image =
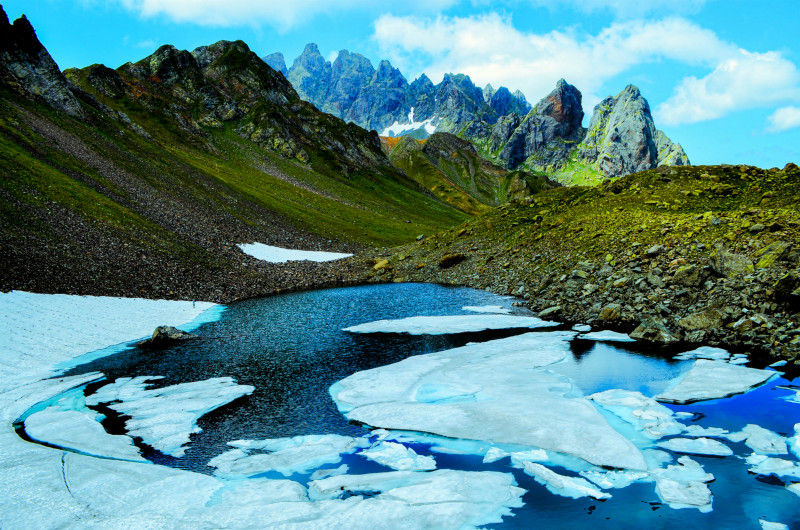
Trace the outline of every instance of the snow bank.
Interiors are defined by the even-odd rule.
[[[719,361],[705,360],[697,360],[689,371],[681,377],[675,385],[655,397],[658,401],[682,404],[705,400],[722,398],[745,392],[766,382],[779,374],[774,371],[754,369]]]
[[[150,390],[144,389],[160,377],[143,376],[134,378],[120,378],[113,383],[102,387],[94,394],[87,397],[86,402],[89,406],[103,404],[123,415],[130,416],[125,425],[130,436],[141,438],[143,442],[165,454],[177,457],[184,456],[186,449],[184,445],[189,443],[191,434],[202,432],[196,422],[200,417],[218,408],[254,391],[254,387],[249,385],[237,385],[231,377],[224,377],[179,384]]]
[[[634,469],[646,469],[643,456],[633,444],[611,427],[603,416],[575,387],[570,380],[542,368],[562,360],[570,353],[569,342],[574,336],[573,332],[531,333],[408,358],[393,364],[357,373],[332,385],[330,393],[339,408],[348,418],[374,427],[430,433],[452,438],[539,448],[577,457],[593,464]]]
[[[434,116],[422,121],[415,121],[414,117],[415,111],[414,107],[411,107],[406,121],[402,123],[397,120],[382,131],[379,136],[390,137],[398,137],[422,129],[429,135],[433,134],[436,130],[439,121],[438,117]]]
[[[86,296],[39,294],[20,291],[12,291],[0,294],[0,314],[3,318],[0,324],[0,375],[11,374],[19,377],[21,369],[30,375],[45,377],[52,374],[54,365],[95,350],[149,336],[158,325],[185,325],[205,311],[217,305],[206,302],[176,301]],[[0,377],[0,391],[8,387],[11,377]]]
[[[559,324],[555,322],[544,321],[536,317],[503,315],[457,315],[453,316],[418,316],[392,320],[380,320],[344,328],[344,331],[355,333],[407,333],[413,335],[421,335],[425,334],[436,335],[475,332],[490,330],[522,328],[533,329],[558,326]]]
[[[511,313],[511,309],[507,308],[497,305],[483,305],[481,306],[463,306],[462,310],[477,313],[506,314]]]
[[[325,262],[337,260],[349,257],[353,255],[349,253],[341,253],[321,251],[312,251],[289,249],[277,247],[256,242],[247,244],[239,244],[237,245],[244,253],[257,259],[273,263],[285,263],[291,261],[302,261]]]

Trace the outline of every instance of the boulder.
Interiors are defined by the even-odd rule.
[[[744,255],[731,252],[720,246],[715,251],[712,255],[710,261],[711,267],[717,275],[729,277],[754,272],[754,266],[752,260]]]
[[[678,284],[688,287],[699,287],[705,282],[705,274],[703,274],[703,270],[695,265],[681,265],[675,272],[673,276],[673,281]]]
[[[725,311],[715,308],[707,308],[707,309],[693,313],[679,320],[678,325],[685,330],[689,331],[717,329],[723,326],[726,315]]]
[[[773,295],[777,302],[786,304],[793,308],[800,308],[800,273],[794,271],[788,273],[778,280],[774,286]]]
[[[465,260],[468,257],[459,253],[454,253],[450,254],[447,254],[442,257],[439,262],[439,267],[444,269],[445,268],[449,268],[458,264]]]
[[[178,343],[197,338],[196,335],[180,330],[172,326],[159,326],[154,331],[151,337],[138,343],[138,346],[150,349],[160,349],[169,347]]]
[[[640,324],[629,336],[634,339],[646,342],[664,344],[673,344],[681,341],[680,336],[669,329],[663,319],[656,317],[647,317],[642,320]]]
[[[622,306],[616,302],[611,304],[607,305],[600,310],[598,317],[600,321],[607,322],[612,322],[619,321],[621,318]]]

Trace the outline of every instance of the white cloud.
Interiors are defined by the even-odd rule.
[[[115,0],[127,9],[137,12],[145,17],[166,16],[177,22],[186,22],[210,26],[256,25],[264,23],[286,30],[316,15],[326,13],[340,14],[345,11],[356,10],[380,12],[380,4],[370,0],[181,0]],[[405,0],[399,9],[405,12],[435,12],[453,5],[458,0]]]
[[[769,124],[768,131],[773,132],[779,132],[800,127],[800,107],[789,106],[787,107],[783,107],[778,109],[767,118]]]
[[[531,0],[536,5],[552,8],[569,6],[585,12],[591,13],[599,11],[610,11],[620,18],[634,18],[653,13],[694,13],[698,11],[706,4],[708,0]]]
[[[554,31],[542,34],[519,32],[508,19],[494,13],[476,17],[423,19],[412,17],[383,16],[376,21],[374,36],[384,52],[406,69],[417,67],[435,80],[447,72],[464,72],[480,85],[487,83],[503,84],[513,89],[520,88],[533,102],[548,93],[562,76],[583,91],[587,101],[598,101],[596,93],[607,80],[639,64],[666,58],[693,64],[711,64],[736,50],[711,32],[681,18],[670,18],[654,22],[636,21],[616,22],[595,35],[566,31]],[[425,65],[413,64],[421,55]]]
[[[666,60],[712,70],[705,78],[688,77],[680,81],[672,96],[658,108],[657,119],[668,124],[688,123],[721,117],[737,109],[767,105],[797,97],[800,77],[794,64],[777,52],[751,53],[721,39],[713,32],[682,18],[672,17],[654,21],[637,20],[617,21],[593,35],[572,29],[539,33],[522,32],[515,28],[511,19],[494,13],[478,16],[425,18],[384,15],[375,22],[374,38],[386,54],[405,71],[423,71],[436,82],[446,72],[467,73],[479,87],[487,83],[502,84],[512,89],[520,88],[532,102],[547,94],[561,76],[584,93],[584,106],[588,111],[600,98],[600,91],[608,80],[646,64]],[[599,0],[579,0],[587,4],[601,4]],[[601,3],[620,5],[625,1]]]
[[[721,117],[737,110],[767,106],[784,101],[800,99],[800,73],[795,65],[776,52],[754,53],[739,49],[735,55],[720,62],[711,73],[701,78],[693,77],[684,78],[676,88],[672,96],[658,107],[657,115],[664,123],[671,124],[692,123]]]

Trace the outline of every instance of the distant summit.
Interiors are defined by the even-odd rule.
[[[285,75],[300,96],[322,110],[387,137],[410,136],[423,139],[436,132],[448,132],[473,142],[481,156],[509,170],[521,169],[554,176],[565,184],[587,184],[663,165],[689,165],[689,160],[683,149],[655,127],[649,105],[638,89],[631,85],[615,97],[608,97],[595,108],[588,129],[583,127],[582,95],[578,89],[561,78],[552,92],[532,107],[520,91],[511,92],[507,87],[495,88],[490,84],[481,89],[467,75],[449,73],[436,85],[424,74],[410,83],[388,60],[381,61],[377,68],[363,55],[342,49],[332,64],[322,56],[317,45],[310,42],[287,71],[282,53],[274,53],[263,58],[265,62]]]
[[[493,124],[502,116],[512,112],[526,114],[531,106],[519,90],[513,93],[505,87],[480,89],[464,74],[449,74],[436,86],[424,74],[410,83],[388,60],[381,61],[376,68],[369,59],[357,53],[342,49],[332,64],[322,56],[316,43],[309,43],[284,74],[301,97],[323,110],[367,129],[374,129],[384,136],[399,136],[409,134],[423,138],[437,131],[457,133],[468,124],[477,120]],[[286,67],[282,53],[274,53],[264,57],[265,62],[279,71]]]

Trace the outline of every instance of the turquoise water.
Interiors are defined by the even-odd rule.
[[[357,371],[393,363],[406,357],[517,334],[523,330],[432,336],[415,336],[386,334],[358,335],[342,332],[341,328],[369,321],[410,316],[471,314],[460,309],[466,305],[499,305],[510,308],[512,300],[482,291],[422,284],[394,284],[296,293],[231,304],[216,321],[204,323],[194,331],[200,339],[162,351],[149,352],[132,347],[70,369],[69,375],[100,370],[111,380],[124,376],[162,375],[160,386],[224,376],[255,386],[255,392],[203,417],[198,423],[204,431],[194,436],[185,457],[173,458],[145,448],[145,455],[154,462],[209,474],[208,460],[228,449],[227,441],[327,433],[361,436],[368,432],[364,427],[347,423],[327,393],[330,385]],[[483,464],[481,456],[437,452],[427,443],[410,444],[418,453],[434,455],[439,468],[512,472],[520,486],[526,489],[525,504],[500,526],[530,528],[759,528],[758,518],[781,522],[800,529],[800,499],[774,477],[757,477],[749,473],[742,459],[691,456],[717,478],[709,486],[714,495],[713,511],[705,515],[693,509],[674,510],[660,503],[652,483],[635,484],[627,488],[608,490],[614,496],[603,503],[589,498],[575,500],[554,495],[519,470],[511,468],[507,458],[492,464]],[[584,394],[615,388],[639,391],[652,396],[689,368],[691,361],[672,361],[660,352],[637,350],[635,344],[616,345],[575,340],[572,344],[572,356],[552,369],[572,379]],[[737,430],[751,422],[784,435],[792,435],[794,423],[800,422],[800,405],[779,398],[792,392],[778,387],[792,382],[777,378],[763,387],[733,398],[670,408],[695,413],[694,418],[682,422]],[[357,455],[343,456],[352,474],[390,470]],[[122,421],[112,416],[105,424],[110,432],[123,432]],[[738,456],[750,453],[744,445],[726,442]],[[307,483],[308,475],[296,475],[290,478]],[[88,386],[87,394],[103,383]],[[556,471],[571,474],[553,465]]]

